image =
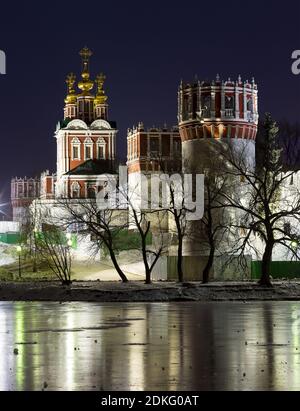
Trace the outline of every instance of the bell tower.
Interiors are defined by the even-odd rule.
[[[217,75],[215,80],[207,81],[197,81],[186,83],[181,82],[178,91],[178,114],[179,130],[182,143],[182,165],[184,173],[203,174],[207,177],[205,181],[217,181],[218,175],[226,170],[226,164],[217,152],[224,147],[231,147],[233,153],[249,167],[255,167],[255,143],[258,121],[258,89],[253,77],[251,82],[242,80],[240,76],[235,81],[230,78],[224,81]],[[187,222],[186,233],[184,244],[184,256],[191,261],[191,275],[198,275],[197,279],[201,279],[202,272],[208,258],[209,253],[208,240],[200,220]],[[212,212],[215,226],[226,226],[233,216],[226,209],[222,214],[217,208]],[[232,182],[225,183],[230,186],[232,190],[236,190],[236,195],[241,196],[241,181],[236,181],[232,176]],[[225,252],[227,245],[220,234],[218,241],[218,248]],[[215,266],[213,275],[217,277],[217,267]],[[236,270],[233,265],[232,270]]]
[[[108,110],[107,97],[103,87],[106,76],[101,73],[93,80],[90,74],[90,59],[93,54],[89,48],[85,47],[79,52],[82,63],[81,73],[77,86],[79,90],[75,90],[76,82],[76,76],[72,72],[66,77],[67,91],[64,109],[64,120],[58,123],[55,135],[57,143],[57,172],[56,195],[61,196],[86,198],[92,195],[95,183],[99,174],[114,173],[116,156],[116,139],[117,131],[115,122],[108,119]]]

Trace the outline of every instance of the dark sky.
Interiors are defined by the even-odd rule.
[[[141,120],[148,126],[176,123],[177,107],[177,87],[181,78],[191,81],[196,73],[200,79],[214,78],[217,72],[224,78],[236,78],[240,73],[243,79],[250,79],[254,75],[259,87],[259,114],[269,110],[277,120],[285,118],[292,122],[299,121],[300,105],[300,77],[291,73],[291,55],[293,50],[300,49],[300,30],[299,25],[300,1],[275,2],[263,1],[184,1],[91,1],[73,2],[69,0],[57,2],[1,2],[0,48],[7,54],[7,75],[0,75],[0,137],[1,141],[0,184],[1,202],[8,199],[9,180],[12,176],[35,175],[47,168],[55,171],[56,153],[54,134],[57,121],[62,119],[64,99],[66,93],[65,76],[71,71],[80,73],[80,58],[77,53],[85,44],[94,51],[90,67],[93,76],[102,70],[107,76],[105,88],[109,97],[110,119],[118,122],[119,153],[125,155],[126,129]]]

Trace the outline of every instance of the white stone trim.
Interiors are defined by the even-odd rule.
[[[93,159],[93,140],[89,137],[91,136],[87,136],[84,141],[84,158],[85,162],[87,160]],[[86,154],[86,149],[89,148],[90,150],[90,155],[88,158]]]
[[[100,136],[97,140],[96,145],[96,149],[97,151],[96,155],[97,159],[103,159],[105,160],[106,158],[106,141],[101,137]],[[103,149],[103,157],[101,158],[99,156],[99,147],[102,147]]]
[[[90,129],[97,130],[101,130],[105,129],[106,130],[110,130],[112,129],[110,125],[106,120],[102,119],[98,119],[94,121],[93,121],[91,125],[90,124]]]
[[[75,120],[72,120],[67,124],[66,129],[75,129],[73,130],[80,129],[88,129],[88,127],[86,123],[82,120],[78,119],[73,119]]]
[[[70,193],[72,198],[80,198],[80,190],[81,188],[79,183],[77,182],[79,181],[74,181],[71,183],[70,190],[71,188],[71,193]],[[79,193],[78,197],[74,197],[74,191],[77,190],[79,191]]]
[[[80,140],[76,137],[73,137],[71,141],[71,157],[72,161],[77,160],[81,160],[81,144]],[[74,148],[77,147],[78,149],[78,158],[75,158],[74,155]],[[66,159],[68,158],[68,155],[67,154]]]

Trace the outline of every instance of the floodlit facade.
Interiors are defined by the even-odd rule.
[[[254,79],[243,81],[240,76],[235,80],[228,79],[224,82],[218,75],[214,81],[196,81],[192,83],[180,83],[178,94],[178,125],[174,127],[145,128],[142,122],[127,131],[127,168],[126,183],[137,199],[141,198],[145,191],[150,189],[143,182],[144,175],[149,181],[153,175],[183,173],[204,174],[212,165],[217,166],[215,142],[229,143],[245,160],[250,167],[255,167],[255,143],[258,121],[258,89]],[[117,154],[118,132],[116,122],[111,120],[109,114],[108,98],[104,89],[105,76],[101,73],[92,80],[90,72],[91,51],[85,47],[80,52],[82,67],[79,81],[72,72],[66,77],[67,91],[64,103],[62,120],[58,122],[54,135],[57,148],[57,167],[54,173],[45,170],[39,178],[14,178],[11,183],[11,197],[14,221],[25,222],[28,217],[28,207],[32,204],[31,209],[38,214],[37,222],[41,228],[43,218],[49,222],[63,218],[64,212],[61,206],[61,199],[68,200],[71,205],[86,201],[94,201],[100,191],[105,192],[109,178],[119,180]],[[161,279],[176,278],[176,232],[171,215],[163,215],[163,233],[169,245],[158,262],[153,273],[154,278]],[[207,251],[203,245],[204,240],[199,236],[197,240],[189,240],[187,235],[184,250],[184,270],[188,279],[200,279],[201,270],[207,258]],[[82,260],[88,255],[93,245],[93,239],[80,234],[79,227],[70,228],[81,236],[82,245],[77,252]],[[212,276],[217,277],[222,275],[221,263],[215,262]],[[153,219],[152,226],[154,234],[153,241],[159,241],[160,234]],[[275,258],[285,258],[281,249],[275,249]],[[239,181],[236,185],[239,195],[243,192],[243,182]],[[249,260],[261,258],[249,249]],[[262,249],[259,238],[253,238],[258,250]],[[200,224],[192,221],[190,226],[195,231]],[[298,186],[298,175],[292,183]],[[286,192],[291,193],[289,186]],[[133,222],[128,218],[129,225]],[[247,271],[244,276],[250,276]]]

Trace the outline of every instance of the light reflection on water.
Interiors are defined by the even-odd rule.
[[[213,303],[71,303],[25,302],[0,302],[0,390],[41,390],[45,381],[49,390],[224,390],[250,390],[255,389],[300,390],[300,303],[293,302]],[[14,348],[18,348],[18,355],[14,354]]]

